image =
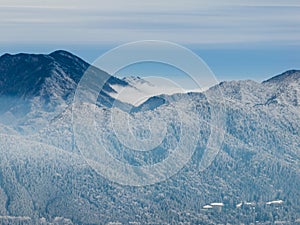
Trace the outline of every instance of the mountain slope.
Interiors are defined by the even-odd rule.
[[[22,54],[12,55],[6,54],[0,57],[0,102],[2,106],[0,110],[1,117],[0,122],[14,127],[14,129],[27,133],[34,132],[47,125],[49,121],[58,116],[70,105],[73,100],[74,94],[78,83],[86,71],[89,70],[89,73],[101,77],[102,80],[107,80],[103,87],[98,99],[98,104],[103,104],[109,107],[114,101],[109,94],[116,91],[110,85],[115,85],[124,86],[128,85],[126,82],[114,77],[99,69],[88,64],[78,57],[68,52],[60,50],[47,55],[35,54]]]
[[[77,83],[78,83],[85,72],[91,65],[85,62],[78,57],[68,52],[60,50],[61,51],[56,51],[48,55],[24,54],[11,55],[7,54],[0,57],[0,95],[21,97],[26,98],[38,96],[41,96],[45,98],[51,98],[50,95],[59,95],[64,99],[66,99],[68,94],[74,92]],[[108,84],[117,84],[121,86],[127,85],[127,83],[123,81],[111,76],[103,71],[94,67],[92,67],[91,71],[106,79],[110,78],[107,85],[103,89],[109,92],[114,90]]]
[[[153,222],[160,223],[169,223],[190,222],[194,224],[209,224],[228,223],[237,224],[243,222],[247,224],[253,223],[262,224],[283,221],[294,225],[299,217],[300,193],[298,189],[300,178],[300,126],[299,105],[294,105],[288,102],[283,103],[269,102],[269,97],[278,92],[278,84],[267,86],[251,81],[223,82],[207,91],[212,96],[217,92],[216,87],[223,92],[223,99],[216,98],[214,102],[210,100],[210,109],[224,110],[225,137],[221,150],[211,165],[205,170],[201,171],[201,162],[206,143],[209,136],[209,127],[206,122],[210,120],[205,93],[177,94],[173,96],[164,96],[168,101],[157,105],[154,112],[151,108],[134,112],[130,116],[146,126],[154,113],[160,115],[166,122],[171,115],[174,105],[181,105],[191,109],[198,109],[192,111],[195,125],[200,127],[201,136],[195,153],[190,163],[179,173],[170,179],[156,185],[139,188],[132,188],[111,183],[107,184],[122,195],[107,190],[95,191],[100,200],[112,196],[115,200],[104,203],[108,210],[102,208],[103,204],[94,202],[97,206],[97,212],[103,215],[102,220],[106,222],[121,222],[125,224],[136,221],[145,224]],[[135,165],[147,165],[164,159],[168,153],[164,151],[173,147],[176,141],[178,130],[170,129],[167,137],[158,148],[154,149],[151,154],[142,154],[130,151],[114,133],[113,125],[109,123],[112,109],[100,109],[96,111],[97,123],[96,127],[100,137],[103,135],[111,137],[103,142],[114,157],[121,161]],[[35,137],[52,145],[58,145],[57,136],[72,137],[72,131],[65,132],[68,122],[64,122],[72,112],[70,112],[53,124],[55,131],[45,130]],[[203,207],[217,202],[224,204],[221,209],[215,206],[204,210]],[[70,137],[70,142],[63,145],[66,151],[71,151],[72,142]],[[156,100],[160,103],[161,98],[154,97],[150,101],[150,107]],[[93,130],[83,130],[84,134],[93,135]],[[300,85],[293,88],[285,91],[299,91]],[[144,130],[140,128],[136,132],[140,136]],[[82,115],[89,117],[88,108]],[[176,120],[169,125],[176,128]],[[272,202],[283,202],[279,204],[266,204]],[[89,143],[96,148],[98,143]],[[78,217],[72,217],[74,221],[78,222]],[[55,215],[64,216],[63,212]],[[117,214],[111,215],[111,210]],[[114,207],[119,207],[115,212]]]
[[[84,66],[84,62],[65,52],[55,52],[45,57],[56,64],[55,70],[50,66],[52,72],[43,74],[38,65],[30,61],[32,76],[45,77],[44,82],[36,86],[38,91],[32,91],[32,86],[22,88],[18,91],[8,87],[7,82],[17,82],[8,73],[0,75],[3,89],[2,96],[11,95],[2,102],[13,107],[16,95],[22,101],[29,101],[32,106],[28,108],[22,124],[23,129],[37,129],[32,135],[25,133],[8,124],[0,126],[0,223],[25,224],[105,224],[113,223],[132,224],[269,224],[279,223],[296,224],[300,217],[300,138],[299,71],[291,71],[262,83],[251,81],[241,81],[223,82],[202,93],[184,93],[169,95],[154,96],[139,107],[129,112],[103,104],[97,103],[97,107],[89,103],[82,104],[79,119],[81,136],[74,136],[72,106],[69,101],[77,82],[76,77]],[[91,140],[86,147],[92,149],[93,163],[97,165],[97,149],[104,147],[118,161],[136,166],[146,166],[153,165],[164,160],[171,155],[182,139],[193,140],[199,137],[192,159],[179,172],[168,179],[155,184],[141,187],[124,186],[107,179],[87,163],[85,157],[89,158],[84,149],[79,149],[80,141]],[[219,125],[213,129],[221,129],[224,135],[220,150],[208,168],[203,168],[207,159],[205,154],[208,141],[213,131],[211,125]],[[49,96],[59,99],[51,114],[50,109],[39,109],[36,104],[44,101]],[[109,97],[116,82],[127,85],[113,77],[105,93]],[[17,108],[1,115],[0,119],[11,121]],[[213,114],[220,112],[221,123],[215,124]],[[140,146],[151,151],[136,151]],[[47,126],[41,126],[41,120],[47,120]],[[32,78],[28,71],[28,79],[36,81],[36,77]],[[185,137],[186,128],[190,129],[186,132],[191,136]],[[8,67],[4,71],[15,71]],[[96,135],[97,139],[88,139]],[[94,118],[91,125],[89,118]],[[60,71],[54,75],[52,71]]]

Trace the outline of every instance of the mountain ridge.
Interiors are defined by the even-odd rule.
[[[0,57],[0,94],[4,95],[22,97],[38,96],[40,90],[45,82],[52,77],[59,82],[63,82],[69,79],[69,81],[66,85],[72,86],[73,90],[74,91],[78,83],[85,72],[88,69],[105,77],[109,77],[108,83],[123,85],[127,85],[127,82],[121,80],[115,77],[110,76],[109,74],[91,65],[73,54],[63,50],[58,50],[48,54],[29,54],[21,53],[13,55],[9,54],[5,54]],[[107,92],[114,91],[108,84],[104,88]]]
[[[62,97],[75,90],[77,83],[67,74],[71,63],[79,65],[77,72],[73,70],[75,77],[83,66],[80,60],[73,59],[78,62],[68,62],[65,68],[55,67],[54,74],[47,79],[42,89],[38,88],[46,93],[24,96],[19,94],[20,102],[12,98],[6,98],[0,103],[3,109],[4,103],[13,109],[0,115],[0,224],[65,224],[234,224],[297,224],[300,220],[300,103],[300,85],[296,71],[292,71],[270,82],[240,81],[223,82],[202,93],[196,92],[154,96],[131,112],[110,106],[115,99],[110,97],[109,92],[102,93],[102,102],[82,104],[78,105],[79,113],[74,117],[72,103],[72,96]],[[166,159],[183,139],[198,141],[192,158],[178,173],[163,181],[152,185],[137,187],[122,185],[108,179],[89,164],[85,157],[97,161],[97,149],[105,148],[117,161],[136,166],[151,166]],[[212,161],[205,161],[208,140],[219,129],[224,135],[224,140],[213,139],[214,143],[221,143]],[[139,146],[130,135],[142,141],[145,148],[155,146],[149,151],[144,152],[136,151],[134,147]],[[72,56],[62,50],[52,54],[59,60],[72,60]],[[30,101],[23,118],[17,119],[24,103],[22,99]],[[50,107],[45,107],[45,97],[50,97]],[[36,87],[23,82],[19,83],[30,89]],[[214,125],[215,116],[222,121]],[[86,148],[79,147],[88,139]],[[81,126],[74,127],[74,118]],[[91,149],[90,155],[85,153],[87,147]],[[22,77],[22,70],[18,69],[19,74],[18,78]],[[142,179],[149,175],[143,172]],[[21,218],[30,219],[28,223]],[[27,89],[19,93],[27,93]],[[5,81],[1,79],[2,86]]]
[[[292,69],[288,70],[278,75],[276,75],[262,82],[263,83],[274,82],[278,81],[282,81],[286,79],[288,79],[292,77],[298,79],[300,79],[300,70],[295,69]]]
[[[98,68],[94,67],[79,57],[65,50],[57,50],[47,54],[38,54],[24,53],[12,54],[6,53],[0,56],[0,95],[4,95],[22,97],[35,96],[39,94],[39,88],[45,83],[47,78],[51,78],[53,76],[53,72],[57,72],[58,75],[64,74],[64,76],[57,76],[53,79],[59,80],[63,83],[64,80],[70,79],[68,84],[63,87],[67,89],[72,89],[68,91],[73,91],[83,75],[88,68],[92,68],[96,73],[103,74],[100,76],[110,76],[108,83],[104,88],[107,92],[117,93],[112,86],[115,85],[124,86],[129,85],[125,78],[121,79],[112,76]],[[293,69],[274,76],[262,82],[262,84],[272,84],[285,81],[283,80],[292,79],[298,79],[300,76],[300,70]],[[233,82],[247,82],[245,81],[232,81]],[[216,85],[221,85],[225,82],[221,82]],[[227,83],[231,81],[225,81]]]

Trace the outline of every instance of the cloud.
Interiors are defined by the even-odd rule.
[[[183,4],[181,0],[167,1],[146,1],[130,0],[126,1],[118,0],[103,1],[93,0],[86,1],[76,0],[71,1],[49,0],[42,1],[34,0],[25,1],[17,0],[2,0],[0,7],[0,27],[1,31],[0,42],[5,43],[32,43],[36,42],[45,43],[115,43],[147,39],[162,39],[182,43],[209,44],[243,43],[261,43],[300,44],[300,1],[273,1],[265,0],[239,1],[235,0],[223,1],[210,1],[188,0]]]

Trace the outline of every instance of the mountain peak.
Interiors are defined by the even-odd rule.
[[[57,59],[62,59],[67,60],[65,59],[75,60],[73,59],[78,60],[84,62],[82,59],[75,55],[65,50],[57,50],[49,54],[49,56],[54,58]]]
[[[294,70],[289,70],[285,72],[271,78],[265,81],[262,82],[265,83],[277,83],[282,82],[287,80],[291,81],[292,80],[296,80],[300,79],[300,70],[298,70],[292,69]]]
[[[48,54],[31,54],[21,53],[13,55],[9,54],[5,54],[0,57],[0,96],[7,96],[27,98],[44,95],[48,96],[53,95],[60,95],[69,96],[71,92],[74,92],[76,85],[84,74],[85,72],[91,65],[75,55],[64,50],[58,50]],[[114,77],[110,77],[108,84],[115,84],[127,85],[127,83]],[[105,77],[110,76],[110,75],[103,71],[93,66],[93,72]],[[109,92],[113,90],[107,84],[104,89]]]
[[[6,53],[0,56],[0,60],[4,58],[11,57],[12,55],[8,53]]]
[[[50,55],[56,55],[71,56],[75,56],[73,54],[65,50],[56,50],[49,54]]]

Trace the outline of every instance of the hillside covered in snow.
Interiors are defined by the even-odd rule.
[[[47,55],[20,54],[16,55],[4,54],[0,59],[0,224],[223,224],[268,224],[279,223],[296,224],[300,222],[300,71],[291,70],[260,83],[249,80],[241,81],[227,81],[200,92],[187,92],[168,89],[165,93],[143,79],[136,78],[118,79],[97,68],[91,66],[73,54],[63,51],[57,51]],[[139,176],[149,180],[164,177],[168,172],[174,170],[174,174],[166,179],[143,186],[125,185],[116,182],[117,178],[133,171],[127,170],[122,174],[111,174],[111,180],[97,170],[109,162],[99,156],[97,150],[103,147],[114,158],[125,164],[147,168],[164,161],[176,153],[174,168],[185,160],[179,152],[194,149],[188,162],[178,171],[170,167],[167,172],[158,170],[154,177],[147,169]],[[94,104],[82,101],[74,110],[74,99],[78,83],[87,69],[102,79],[105,83]],[[139,104],[128,98],[132,95],[144,97]],[[219,150],[208,153],[208,148]],[[88,139],[88,146],[84,145]]]

